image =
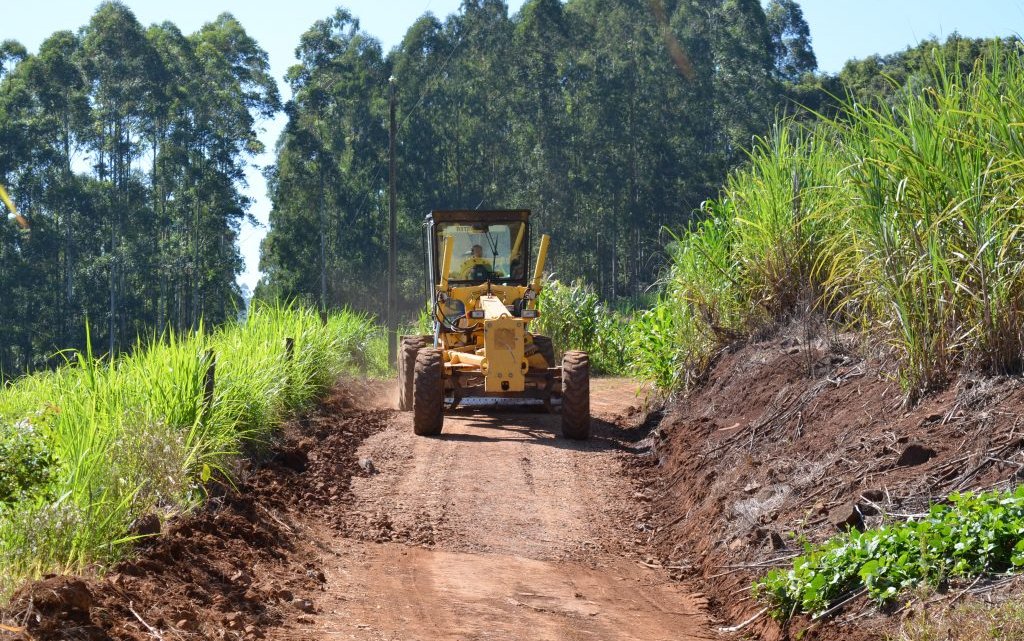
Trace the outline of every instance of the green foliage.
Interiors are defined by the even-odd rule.
[[[20,234],[0,210],[0,323],[6,328],[0,350],[0,375],[9,376],[59,364],[59,349],[84,349],[86,318],[96,342],[113,355],[132,346],[137,337],[169,329],[183,331],[197,327],[201,318],[214,324],[234,320],[241,298],[234,278],[243,266],[235,242],[250,204],[240,188],[251,156],[262,151],[256,122],[281,109],[276,83],[270,75],[267,55],[230,14],[223,14],[188,36],[168,22],[145,29],[123,2],[101,2],[87,25],[75,33],[61,30],[45,40],[35,56],[9,41],[0,53],[0,179],[31,224],[31,234]],[[88,174],[73,159],[90,157]]]
[[[817,546],[807,546],[805,555],[795,559],[790,570],[773,570],[755,584],[755,594],[768,600],[777,616],[789,616],[800,611],[819,616],[833,604],[861,588],[873,599],[883,602],[894,598],[902,592],[923,583],[935,585],[950,578],[960,578],[1019,571],[1024,565],[1024,491],[1023,486],[1012,492],[965,493],[950,495],[948,504],[933,505],[926,516],[918,520],[860,532],[853,530]]]
[[[533,323],[530,330],[551,337],[558,358],[568,350],[580,350],[588,352],[593,372],[600,374],[625,375],[628,370],[628,353],[630,333],[630,314],[614,310],[601,301],[592,288],[578,281],[568,285],[553,280],[546,283],[538,301],[539,319]]]
[[[45,486],[49,480],[50,468],[53,462],[45,440],[35,429],[31,420],[23,419],[10,425],[0,423],[0,505],[14,503],[24,499],[26,494],[37,488]]]
[[[1018,238],[1024,222],[1017,202],[1022,152],[1016,125],[1024,118],[1024,62],[996,46],[965,75],[937,54],[927,88],[898,92],[891,107],[869,107],[852,100],[843,104],[838,117],[806,126],[787,120],[753,147],[748,165],[730,175],[719,199],[705,204],[706,220],[668,248],[672,262],[658,309],[649,313],[650,330],[674,336],[681,355],[651,353],[640,360],[652,366],[651,376],[669,387],[687,384],[722,346],[766,325],[811,309],[886,342],[896,353],[900,378],[911,402],[947,381],[958,368],[966,366],[993,373],[1021,372],[1024,362],[1018,327],[1024,315],[1024,256]],[[667,368],[682,364],[689,373],[676,377]]]
[[[365,316],[348,312],[332,315],[324,326],[317,313],[305,309],[257,306],[244,325],[231,325],[208,334],[201,326],[195,334],[181,335],[170,332],[137,348],[132,355],[109,362],[94,358],[90,351],[74,354],[69,364],[54,372],[20,378],[0,392],[0,542],[0,593],[10,589],[21,579],[51,571],[77,571],[91,563],[115,560],[124,553],[132,522],[147,511],[167,515],[196,505],[204,496],[202,484],[211,478],[228,479],[231,457],[244,450],[251,451],[267,444],[282,419],[304,408],[344,371],[387,372],[385,334]],[[215,385],[213,397],[206,400],[205,376],[215,364]],[[295,339],[290,359],[284,338]]]
[[[399,146],[397,159],[399,308],[411,315],[424,301],[422,219],[433,208],[531,208],[537,232],[550,233],[553,239],[548,268],[566,283],[585,278],[603,300],[634,299],[655,280],[664,259],[650,250],[663,226],[685,224],[698,204],[714,193],[729,167],[740,163],[751,136],[765,133],[782,93],[774,72],[776,58],[765,12],[757,0],[690,0],[670,3],[528,0],[514,16],[502,0],[463,2],[458,12],[442,19],[427,14],[410,27],[401,45],[387,55],[351,14],[341,11],[313,25],[300,42],[299,63],[288,73],[294,96],[275,168],[269,172],[272,199],[271,228],[262,247],[260,297],[317,301],[328,307],[348,305],[383,317],[385,297],[376,295],[386,259],[386,139],[388,77],[395,79]],[[779,37],[788,42],[801,20],[788,1]],[[806,53],[807,43],[793,45]]]

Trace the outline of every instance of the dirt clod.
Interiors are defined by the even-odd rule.
[[[855,503],[845,503],[830,510],[829,515],[829,522],[840,531],[846,531],[852,528],[863,531],[865,528],[863,517],[858,507]]]
[[[367,457],[359,458],[358,464],[363,471],[368,474],[373,474],[377,472],[372,459]]]
[[[927,447],[918,443],[910,443],[903,451],[896,463],[897,466],[904,466],[908,467],[921,465],[927,462],[936,456],[937,452],[933,449]]]

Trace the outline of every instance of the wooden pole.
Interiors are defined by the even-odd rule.
[[[204,360],[207,364],[207,368],[204,375],[204,412],[208,412],[211,410],[214,398],[216,369],[216,357],[213,350],[207,350],[204,354]]]
[[[388,362],[394,365],[397,361],[397,322],[396,261],[396,161],[395,157],[396,137],[396,104],[395,100],[396,80],[393,75],[389,80],[389,109],[390,115],[389,138],[389,232],[387,321],[388,343]]]

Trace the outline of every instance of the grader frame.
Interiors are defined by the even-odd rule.
[[[399,355],[400,408],[413,410],[414,431],[421,436],[441,433],[444,412],[452,410],[467,398],[524,398],[540,400],[551,412],[557,404],[561,408],[563,436],[574,439],[589,438],[589,360],[585,352],[567,351],[560,366],[556,364],[551,339],[530,331],[530,323],[538,317],[537,298],[543,287],[543,270],[549,245],[549,236],[541,236],[532,278],[526,278],[530,255],[529,210],[466,211],[434,211],[426,217],[427,268],[433,335],[403,337]],[[456,265],[456,249],[463,262]]]

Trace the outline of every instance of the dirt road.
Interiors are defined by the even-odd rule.
[[[396,413],[387,428],[366,440],[359,450],[360,464],[373,472],[352,480],[354,502],[344,538],[325,525],[319,531],[315,513],[307,516],[321,550],[320,566],[326,578],[316,606],[319,615],[269,633],[272,639],[460,640],[479,639],[537,639],[680,640],[713,638],[699,598],[688,595],[663,572],[644,565],[639,545],[647,540],[645,504],[636,498],[628,478],[621,472],[624,425],[639,402],[629,381],[601,380],[593,382],[594,437],[587,443],[568,442],[558,436],[558,417],[546,413],[464,410],[447,418],[443,435],[437,438],[414,437],[409,413]]]

